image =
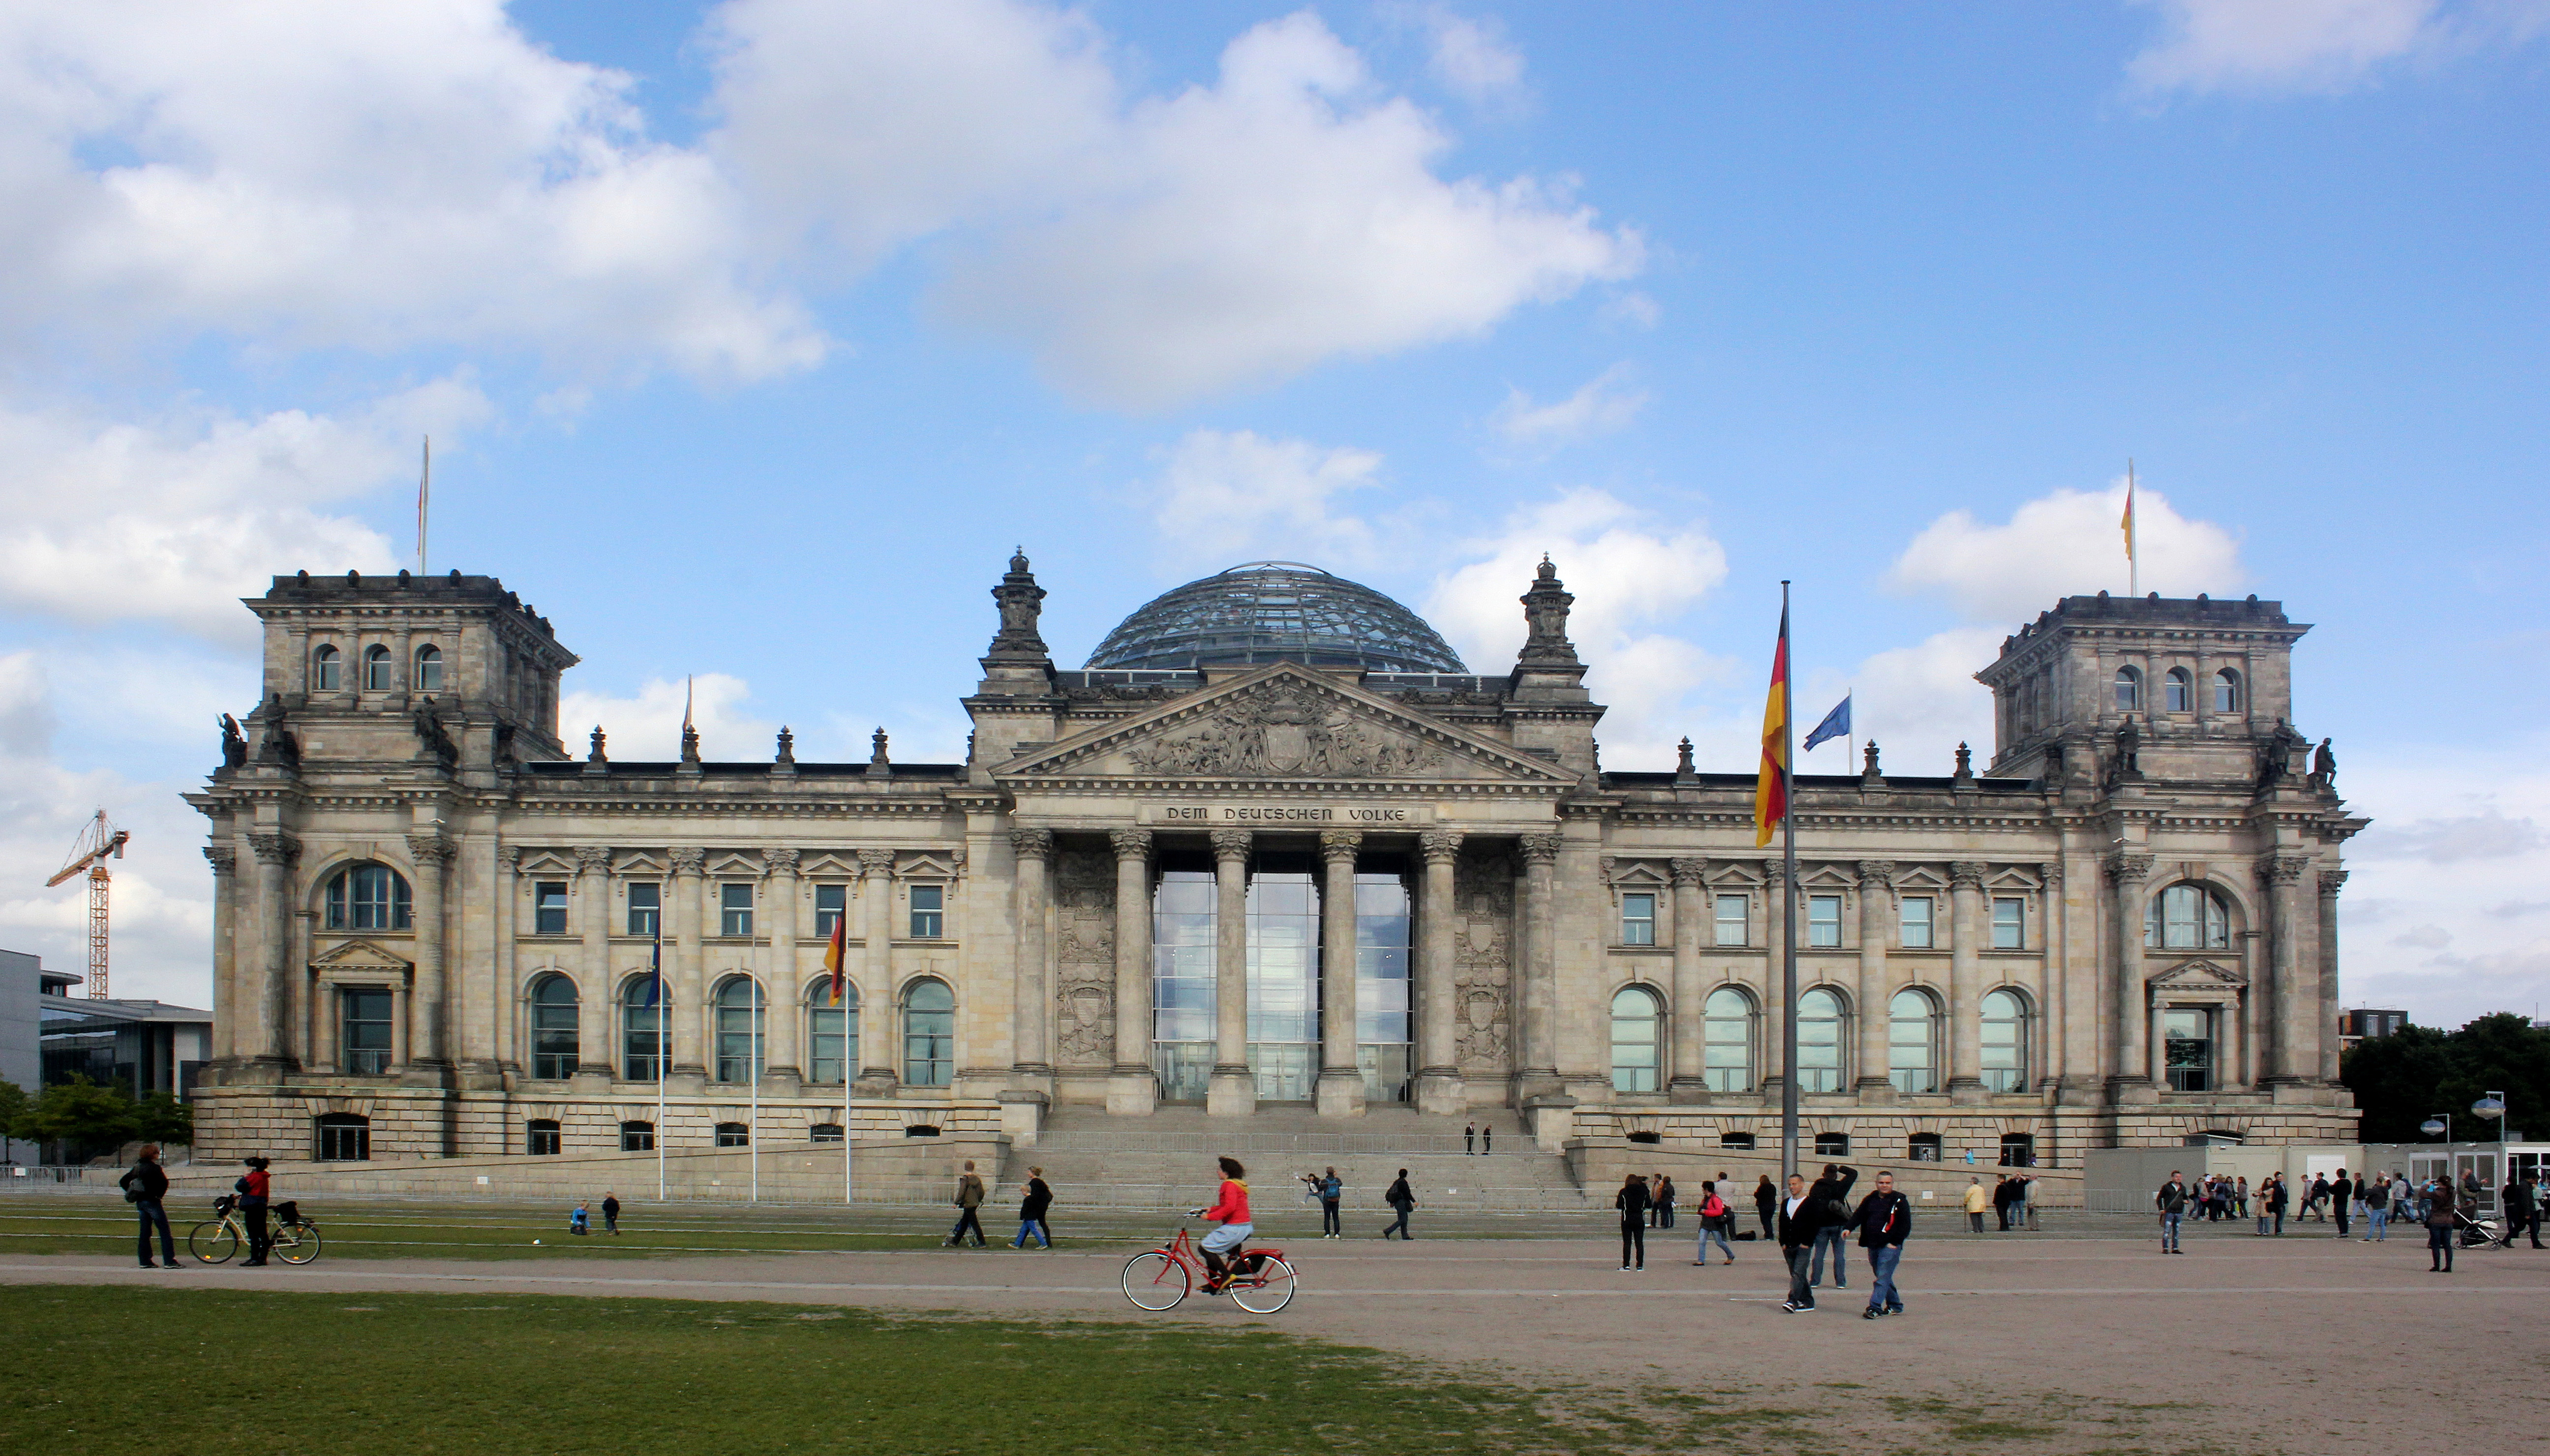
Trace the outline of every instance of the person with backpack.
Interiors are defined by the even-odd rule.
[[[1396,1221],[1384,1229],[1382,1236],[1386,1241],[1395,1230],[1405,1242],[1414,1239],[1408,1229],[1409,1219],[1418,1203],[1407,1180],[1408,1169],[1402,1168],[1385,1193],[1385,1202],[1397,1214]]]
[[[1342,1238],[1340,1211],[1342,1192],[1342,1183],[1333,1166],[1328,1166],[1318,1180],[1315,1186],[1322,1212],[1324,1239]]]
[[[1634,1173],[1628,1173],[1614,1202],[1620,1218],[1621,1272],[1643,1272],[1643,1238],[1651,1201],[1650,1187],[1647,1180]]]
[[[2169,1178],[2155,1194],[2155,1204],[2161,1226],[2161,1251],[2166,1254],[2183,1253],[2179,1246],[2181,1223],[2191,1200],[2190,1192],[2179,1170],[2173,1170]]]
[[[159,1148],[153,1143],[141,1147],[136,1165],[118,1180],[128,1202],[134,1206],[140,1221],[138,1248],[140,1268],[152,1269],[151,1234],[155,1224],[160,1243],[164,1269],[179,1269],[172,1232],[164,1211],[164,1200],[168,1185],[167,1175],[158,1162]]]
[[[1850,1224],[1858,1229],[1858,1242],[1867,1254],[1872,1276],[1872,1292],[1863,1319],[1904,1313],[1904,1307],[1894,1278],[1910,1228],[1911,1202],[1896,1189],[1891,1171],[1882,1171],[1876,1177],[1875,1190],[1851,1215]]]
[[[1702,1199],[1699,1207],[1700,1226],[1695,1267],[1706,1267],[1708,1246],[1714,1237],[1723,1253],[1725,1263],[1732,1265],[1734,1257],[1728,1235],[1733,1218],[1732,1210],[1717,1194],[1718,1181],[1711,1180],[1702,1184]]]
[[[985,1184],[975,1171],[975,1162],[966,1160],[958,1177],[953,1202],[960,1211],[960,1215],[945,1242],[946,1247],[962,1247],[965,1234],[970,1227],[975,1247],[983,1247],[987,1243],[979,1219],[979,1210],[986,1198]]]

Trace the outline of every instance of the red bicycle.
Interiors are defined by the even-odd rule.
[[[1121,1281],[1127,1298],[1137,1308],[1155,1312],[1173,1309],[1188,1297],[1198,1280],[1210,1278],[1183,1225],[1173,1239],[1159,1247],[1136,1254],[1126,1264]],[[1260,1314],[1276,1313],[1288,1306],[1296,1289],[1297,1273],[1277,1248],[1242,1248],[1225,1256],[1229,1275],[1222,1287],[1243,1310]]]

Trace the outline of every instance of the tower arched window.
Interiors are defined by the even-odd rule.
[[[333,693],[342,689],[343,664],[342,653],[335,645],[323,643],[313,651],[310,689],[314,693]]]
[[[736,976],[720,985],[714,999],[716,1034],[716,1082],[741,1084],[758,1079],[764,1034],[760,987],[748,977]]]
[[[2141,710],[2143,678],[2139,670],[2131,666],[2123,666],[2117,671],[2113,683],[2114,707],[2121,712],[2137,712]]]
[[[839,1003],[834,1001],[830,979],[817,982],[810,992],[807,1008],[808,1025],[808,1059],[806,1073],[809,1083],[838,1084],[847,1082],[858,1047],[858,999],[856,987],[844,982]]]
[[[329,930],[404,930],[412,928],[412,897],[409,883],[392,868],[374,862],[346,867],[329,880],[325,890],[324,925]]]
[[[1837,995],[1819,987],[1801,996],[1798,1005],[1798,1066],[1796,1071],[1801,1092],[1831,1093],[1841,1089],[1844,1069],[1844,1009]]]
[[[925,977],[912,983],[903,994],[904,1083],[922,1087],[944,1087],[952,1084],[954,1025],[954,997],[942,981]]]
[[[2226,667],[2215,673],[2212,682],[2212,712],[2221,715],[2237,714],[2241,709],[2239,673]]]
[[[2010,1093],[2025,1091],[2028,1076],[2029,1020],[2027,1003],[2014,992],[2000,989],[1984,996],[1980,1009],[1980,1076],[1987,1092]]]
[[[416,650],[415,683],[418,691],[427,693],[440,692],[443,686],[443,661],[439,646],[427,643]]]
[[[2166,674],[2164,688],[2164,711],[2175,714],[2193,713],[2194,709],[2194,677],[2186,668],[2173,668]]]
[[[363,690],[368,691],[391,691],[395,686],[394,662],[389,650],[385,645],[375,644],[365,649],[363,658],[364,668]]]
[[[621,1007],[622,1074],[625,1081],[649,1082],[659,1081],[663,1071],[663,1054],[669,1021],[669,1009],[659,991],[658,978],[650,974],[633,977],[623,990]]]
[[[1753,1087],[1753,1006],[1748,996],[1733,987],[1723,987],[1710,994],[1704,1006],[1704,1079],[1711,1092],[1745,1092]]]
[[[1611,1059],[1614,1090],[1628,1093],[1650,1093],[1658,1090],[1660,1035],[1662,1019],[1662,1004],[1651,990],[1632,985],[1616,994],[1611,1007]]]
[[[2224,897],[2210,888],[2188,881],[2166,887],[2147,904],[2144,944],[2150,949],[2229,949],[2230,908]]]
[[[1929,995],[1918,989],[1909,988],[1896,994],[1889,1004],[1889,1078],[1897,1090],[1906,1093],[1930,1093],[1938,1090],[1938,1005]]]
[[[531,996],[532,1075],[537,1080],[563,1080],[574,1075],[579,1060],[578,1004],[574,983],[564,975],[552,975],[540,979]]]

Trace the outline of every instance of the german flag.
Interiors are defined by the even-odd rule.
[[[1755,806],[1757,847],[1769,844],[1775,828],[1788,814],[1786,771],[1788,766],[1789,683],[1789,617],[1784,603],[1765,713]]]
[[[842,1005],[845,983],[845,928],[848,910],[845,904],[842,911],[837,915],[825,953],[824,964],[831,977],[832,1005]]]

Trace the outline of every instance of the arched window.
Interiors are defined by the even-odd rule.
[[[416,691],[429,693],[441,691],[443,684],[443,661],[438,645],[427,644],[418,648],[416,654],[415,685]]]
[[[952,992],[942,981],[925,978],[911,983],[903,995],[904,1084],[923,1087],[944,1087],[952,1084],[954,1017]]]
[[[370,863],[346,867],[329,880],[325,893],[325,928],[332,930],[407,930],[412,926],[412,897],[408,881],[386,865]]]
[[[809,1083],[846,1083],[857,1051],[857,1028],[858,1011],[856,987],[844,981],[840,1003],[834,1004],[829,978],[813,986],[808,1001],[808,1060],[805,1074]]]
[[[2027,1004],[2017,993],[2001,989],[1984,996],[1981,1007],[1979,1074],[1987,1092],[2011,1093],[2025,1091],[2028,1076],[2029,1020]]]
[[[2213,678],[2213,694],[2212,711],[2216,714],[2227,715],[2240,712],[2239,688],[2239,675],[2235,670],[2225,668],[2216,672]]]
[[[578,1011],[576,990],[571,980],[561,974],[543,977],[534,989],[531,999],[532,1076],[539,1080],[563,1080],[574,1075],[579,1059]]]
[[[1923,991],[1909,988],[1897,994],[1889,1003],[1889,1079],[1897,1089],[1906,1093],[1932,1093],[1938,1090],[1938,1050],[1937,1004]]]
[[[1642,987],[1628,986],[1617,993],[1611,1005],[1611,1060],[1615,1091],[1630,1093],[1650,1093],[1658,1090],[1661,1004],[1654,993]]]
[[[2165,677],[2164,710],[2174,714],[2194,712],[2194,682],[2192,674],[2186,668],[2171,668]]]
[[[663,1046],[669,1023],[669,1010],[657,993],[657,977],[642,974],[629,980],[622,996],[622,1071],[624,1080],[635,1082],[654,1082],[662,1076]]]
[[[335,693],[342,688],[342,654],[334,644],[321,644],[315,650],[312,657],[311,688],[312,693]]]
[[[367,691],[388,691],[394,688],[394,664],[389,650],[385,645],[375,644],[365,650],[363,688]]]
[[[1733,987],[1723,987],[1712,993],[1704,1004],[1704,1080],[1711,1092],[1745,1092],[1753,1086],[1752,1050],[1753,1009],[1748,996]]]
[[[715,994],[716,1055],[715,1080],[721,1083],[748,1083],[758,1078],[765,1030],[758,983],[740,975],[724,982]]]
[[[327,1114],[316,1118],[317,1161],[363,1161],[369,1158],[368,1117],[353,1114]]]
[[[1831,1093],[1841,1089],[1843,1072],[1843,1007],[1834,993],[1819,988],[1805,993],[1798,1002],[1798,1076],[1801,1092]]]
[[[534,1156],[552,1156],[561,1153],[561,1133],[559,1124],[555,1119],[539,1118],[527,1122],[527,1154]]]
[[[2229,949],[2230,913],[2227,901],[2213,889],[2193,883],[2184,882],[2167,887],[2150,901],[2146,912],[2145,940],[2147,948],[2174,949]]]
[[[2141,710],[2142,676],[2138,669],[2130,666],[2120,667],[2115,676],[2113,687],[2115,709],[2124,712],[2136,712]]]
[[[652,1151],[654,1147],[655,1131],[653,1122],[642,1120],[626,1120],[620,1123],[620,1149],[627,1152]]]

